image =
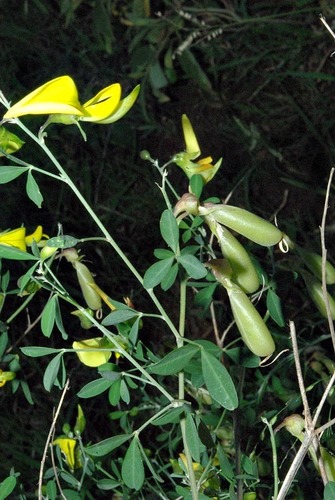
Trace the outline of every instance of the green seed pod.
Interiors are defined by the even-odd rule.
[[[226,286],[234,318],[239,331],[243,340],[252,353],[261,357],[266,357],[271,355],[275,350],[275,344],[270,332],[261,316],[247,296],[237,285],[227,282]]]
[[[246,293],[254,293],[259,287],[260,283],[258,275],[250,257],[248,253],[241,243],[225,228],[216,222],[212,214],[204,217],[205,221],[208,225],[213,233],[217,238],[223,255],[228,261],[233,271],[232,278]]]
[[[303,273],[303,278],[305,282],[307,290],[312,300],[316,306],[320,313],[324,318],[327,318],[327,311],[322,289],[322,285],[321,282],[308,273]],[[335,321],[335,301],[331,295],[327,293],[330,308],[331,318]]]
[[[310,271],[321,281],[322,279],[322,256],[314,252],[309,251],[301,248],[297,248],[298,253]],[[325,264],[326,278],[326,283],[330,285],[335,283],[335,267],[327,260]]]
[[[75,267],[79,284],[85,300],[88,307],[93,310],[97,310],[101,308],[102,304],[100,295],[95,291],[91,284],[95,284],[94,278],[89,270],[86,265],[81,262],[77,260],[73,262],[73,266]]]
[[[222,224],[260,245],[267,246],[272,246],[278,243],[283,237],[282,231],[266,220],[244,209],[229,205],[222,204],[218,205],[210,203],[205,203],[203,207],[199,207],[199,215],[205,215],[210,214],[218,222]]]

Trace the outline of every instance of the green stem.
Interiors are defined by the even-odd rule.
[[[181,419],[180,424],[187,467],[190,485],[192,496],[192,500],[198,500],[198,490],[192,461],[192,457],[189,449],[186,437],[186,419],[185,417]],[[186,309],[186,291],[187,279],[183,279],[180,284],[180,302],[179,325],[179,338],[177,338],[177,348],[181,348],[184,344]],[[185,394],[185,375],[183,370],[178,373],[178,397],[180,400],[184,400]]]
[[[273,468],[274,490],[273,499],[276,500],[278,496],[279,479],[278,472],[278,466],[277,451],[273,427],[269,421],[264,417],[262,417],[262,421],[266,424],[269,430],[272,452]]]

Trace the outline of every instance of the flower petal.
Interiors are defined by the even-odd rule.
[[[97,367],[105,363],[110,359],[111,355],[111,351],[101,351],[95,350],[101,348],[101,341],[104,339],[101,337],[79,341],[75,341],[72,345],[73,349],[80,349],[80,351],[76,352],[77,356],[84,365],[91,367]]]
[[[75,454],[76,440],[73,438],[64,438],[60,437],[60,438],[55,439],[52,444],[54,445],[58,445],[61,450],[64,454],[66,458],[66,461],[70,469],[73,470],[75,469],[76,460],[75,459]]]
[[[199,145],[194,131],[190,121],[185,113],[182,116],[182,125],[184,137],[186,148],[186,152],[191,154],[193,155],[194,154],[193,158],[189,158],[194,159],[201,154],[200,146]]]
[[[79,102],[77,89],[75,83],[69,76],[65,75],[52,80],[39,87],[22,99],[8,110],[4,116],[4,120],[30,114],[67,114],[81,116],[84,114],[83,110]]]
[[[25,227],[21,227],[7,232],[1,233],[0,234],[0,244],[12,246],[18,248],[23,251],[25,252],[26,250],[26,245],[25,241],[26,229]]]
[[[41,225],[39,225],[33,233],[25,237],[25,241],[26,245],[31,246],[34,240],[38,244],[41,240],[43,236],[43,229]]]
[[[121,86],[118,82],[103,89],[95,96],[85,103],[83,106],[85,114],[80,120],[86,121],[90,121],[94,122],[103,120],[109,117],[114,112],[118,105],[120,101],[121,95]]]
[[[138,96],[140,89],[140,85],[137,85],[131,92],[129,95],[120,101],[115,111],[107,118],[98,122],[100,124],[108,124],[113,123],[117,121],[123,117],[131,108],[134,104]]]

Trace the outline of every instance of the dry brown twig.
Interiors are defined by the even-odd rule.
[[[312,418],[302,374],[296,331],[294,321],[289,322],[294,357],[300,392],[303,401],[305,422],[305,438],[300,447],[282,484],[277,497],[275,500],[284,500],[293,481],[311,445],[317,453],[319,449],[319,437],[321,433],[335,423],[335,419],[333,419],[317,429],[315,428],[328,395],[334,384],[335,378],[335,372],[332,376],[315,411],[313,420]],[[325,240],[325,231],[329,200],[330,190],[335,170],[333,167],[329,176],[325,198],[322,221],[320,228],[322,256],[322,286],[324,299],[326,304],[328,325],[335,353],[335,332],[329,304],[326,282],[326,268],[327,252]],[[328,482],[327,476],[322,459],[319,453],[318,462],[321,476],[324,484]]]

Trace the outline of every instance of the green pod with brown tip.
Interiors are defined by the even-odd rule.
[[[236,285],[228,282],[226,288],[235,321],[238,329],[244,342],[253,354],[262,357],[266,357],[272,355],[275,350],[275,344],[271,334],[267,326],[257,310],[246,294]]]
[[[253,293],[260,287],[260,282],[258,274],[248,253],[241,243],[234,237],[230,231],[216,222],[212,215],[203,217],[213,233],[217,238],[223,255],[228,261],[232,269],[232,280],[236,283],[247,293]]]
[[[322,282],[322,256],[314,252],[306,250],[301,248],[297,248],[298,253],[302,259],[304,263],[313,274]],[[326,259],[325,266],[326,283],[330,285],[335,283],[335,267]]]
[[[234,206],[221,204],[219,205],[209,203],[200,208],[199,209],[199,214],[202,215],[201,210],[206,215],[205,211],[213,217],[219,223],[224,225],[249,239],[250,240],[262,246],[272,246],[278,243],[283,238],[283,233],[274,225],[268,221],[244,209]]]
[[[321,282],[313,276],[307,273],[303,273],[303,278],[305,282],[307,290],[312,300],[322,316],[327,319],[327,310],[323,293],[322,286]],[[335,301],[333,297],[327,292],[327,296],[329,303],[331,318],[335,321]]]
[[[95,283],[94,279],[90,271],[87,266],[78,260],[77,260],[72,263],[76,271],[79,284],[85,300],[88,307],[94,311],[100,309],[102,305],[101,297],[91,285]]]

